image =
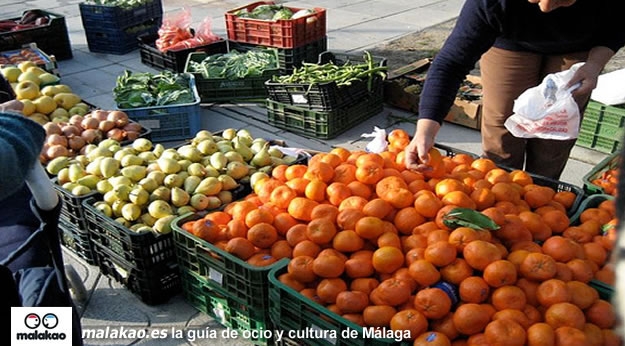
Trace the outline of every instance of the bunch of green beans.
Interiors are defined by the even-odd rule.
[[[385,79],[387,68],[386,66],[376,66],[370,53],[365,51],[364,58],[364,63],[354,64],[348,61],[342,65],[337,65],[332,62],[324,64],[302,63],[302,67],[294,69],[291,75],[274,76],[273,81],[285,84],[309,84],[311,85],[330,82],[335,82],[338,86],[349,85],[354,81],[362,81],[367,80],[368,84],[368,90],[371,90],[374,76],[378,75]]]

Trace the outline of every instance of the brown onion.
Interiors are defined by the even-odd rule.
[[[139,132],[142,130],[142,126],[140,123],[134,122],[130,122],[122,128],[124,129],[122,130],[129,131],[134,131]]]
[[[117,141],[120,142],[123,140],[124,140],[124,131],[118,128],[114,128],[107,132],[107,138],[109,138]]]
[[[57,145],[61,145],[67,147],[68,142],[66,137],[62,135],[56,134],[52,134],[47,137],[46,141],[50,146]]]
[[[95,109],[97,110],[94,110],[90,113],[92,117],[100,121],[106,120],[108,115],[109,111],[99,109]]]
[[[107,120],[112,121],[115,123],[116,127],[118,127],[122,128],[127,125],[129,121],[128,116],[125,112],[119,110],[109,111],[107,118]]]
[[[81,123],[81,126],[85,129],[97,129],[99,125],[99,120],[93,117],[85,117]]]
[[[95,143],[99,142],[102,138],[102,133],[100,130],[94,129],[85,129],[87,130],[83,131],[81,135],[86,142],[87,144]]]
[[[115,127],[115,123],[113,121],[107,120],[105,120],[100,122],[98,127],[101,131],[106,132],[107,132]]]
[[[72,125],[79,127],[81,127],[81,124],[84,119],[84,117],[78,114],[76,114],[71,117],[70,116],[69,123]]]
[[[58,145],[51,145],[46,152],[46,156],[51,160],[62,156],[69,156],[69,151],[66,146]]]
[[[72,136],[68,138],[68,145],[72,150],[76,152],[80,151],[86,144],[86,142],[84,138],[78,135],[76,136]]]
[[[62,127],[62,131],[64,135],[68,137],[71,136],[75,136],[80,135],[82,131],[82,127],[73,125],[66,125]]]
[[[139,137],[140,133],[136,131],[125,131],[126,139],[129,140],[133,141]]]
[[[43,126],[46,132],[46,135],[50,135],[55,134],[59,135],[63,133],[62,132],[61,127],[57,124],[52,122],[48,122]]]

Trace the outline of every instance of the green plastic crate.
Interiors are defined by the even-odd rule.
[[[182,283],[182,290],[185,300],[194,307],[210,316],[222,325],[234,330],[241,331],[245,330],[252,331],[256,331],[271,330],[271,325],[269,320],[265,317],[265,313],[261,310],[255,309],[224,291],[211,286],[208,279],[199,275],[194,272],[182,269],[181,271]],[[271,344],[272,339],[263,337],[250,337],[249,339],[256,344]]]
[[[614,294],[614,287],[603,282],[595,279],[594,279],[589,282],[589,285],[595,289],[599,293],[599,297],[604,300],[609,301],[611,301]]]
[[[578,209],[573,216],[570,217],[570,225],[578,225],[581,213],[586,209],[591,208],[598,207],[600,203],[606,200],[610,199],[611,201],[615,197],[607,194],[593,194],[583,199]]]
[[[195,277],[204,278],[206,290],[217,292],[228,299],[243,305],[248,309],[254,311],[255,315],[253,319],[258,323],[262,323],[267,328],[272,324],[269,315],[268,273],[271,269],[283,263],[287,263],[288,259],[283,259],[268,266],[260,267],[254,266],[202,239],[193,235],[182,228],[184,222],[196,220],[207,214],[203,213],[190,213],[178,217],[172,222],[172,226],[177,260],[182,270],[193,273]],[[242,323],[236,325],[245,327]],[[251,324],[249,328],[254,328]]]
[[[280,265],[272,269],[269,273],[269,311],[275,329],[284,331],[288,341],[283,340],[280,345],[338,346],[386,346],[390,345],[405,346],[414,344],[406,341],[399,342],[394,339],[366,337],[363,328],[320,305],[279,281],[278,277],[282,274],[287,272],[288,263],[280,261]],[[310,330],[320,334],[317,338],[298,339],[289,335],[289,331],[301,331]]]
[[[200,73],[189,71],[189,65],[191,61],[196,62],[202,62],[209,54],[202,52],[191,52],[187,57],[185,68],[185,72],[194,75],[197,88],[202,103],[226,102],[230,102],[238,100],[244,100],[263,99],[267,96],[267,92],[265,88],[265,82],[280,72],[278,65],[275,69],[266,69],[260,77],[249,77],[240,79],[210,78],[206,78]],[[271,48],[276,55],[276,62],[280,61],[279,60],[276,49]]]
[[[620,150],[625,132],[625,108],[610,106],[591,100],[587,106],[582,119],[580,130],[576,145],[606,153],[613,153]]]
[[[367,119],[379,113],[383,110],[383,98],[381,94],[374,93],[360,100],[361,102],[349,107],[344,108],[331,111],[323,111],[311,110],[276,101],[269,99],[266,100],[266,105],[269,124],[276,127],[307,137],[323,139],[329,139],[334,138],[349,129]]]
[[[619,165],[619,152],[615,152],[604,159],[595,166],[583,177],[584,189],[585,193],[589,195],[596,194],[605,194],[606,192],[603,188],[591,182],[598,178],[600,178],[603,173],[611,169],[617,169]]]

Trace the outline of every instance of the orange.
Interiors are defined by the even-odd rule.
[[[238,257],[243,260],[246,260],[252,256],[255,252],[255,246],[252,242],[245,238],[240,237],[236,237],[231,239],[227,242],[225,250],[230,253]]]
[[[307,226],[306,234],[307,238],[317,244],[322,245],[330,243],[336,234],[337,230],[334,222],[328,218],[318,218],[310,221]]]
[[[369,304],[369,299],[367,294],[363,292],[359,291],[344,291],[339,293],[336,297],[336,304],[339,310],[344,313],[359,313],[363,311]]]
[[[318,202],[306,198],[300,197],[295,197],[289,204],[287,210],[291,216],[292,216],[296,219],[304,221],[310,221],[313,208],[319,204]]]
[[[426,318],[431,319],[437,319],[442,318],[450,312],[452,305],[451,297],[440,288],[425,288],[418,291],[414,299],[414,306],[416,310],[421,311]]]
[[[261,248],[269,248],[277,241],[278,237],[277,231],[274,226],[268,223],[258,223],[251,227],[248,231],[247,235],[247,239],[251,241],[254,246]]]
[[[380,273],[391,273],[397,270],[403,265],[404,261],[404,256],[401,250],[395,247],[389,246],[379,248],[373,252],[372,263],[376,271]]]
[[[318,276],[324,278],[336,278],[340,276],[344,271],[345,267],[345,261],[337,256],[330,255],[326,256],[319,256],[313,260],[312,271]]]
[[[388,328],[390,325],[390,321],[397,311],[394,307],[387,305],[368,305],[363,311],[363,319],[367,326],[374,327],[384,327]]]
[[[490,287],[482,277],[478,276],[472,276],[467,278],[460,282],[459,287],[459,294],[462,301],[468,303],[481,303],[486,301],[490,296]]]
[[[418,336],[426,331],[428,327],[428,320],[422,313],[415,309],[406,309],[396,313],[392,318],[390,322],[390,328],[395,331],[409,331],[410,336],[410,340],[414,340]]]
[[[339,278],[324,278],[318,283],[316,287],[316,291],[317,295],[322,302],[328,304],[334,304],[339,293],[347,290],[347,283],[343,280]]]
[[[496,345],[503,345],[503,344],[512,346],[517,345],[521,346],[525,344],[526,338],[526,330],[519,324],[513,320],[501,319],[499,320],[495,320],[489,323],[484,330],[484,334],[489,344]]]

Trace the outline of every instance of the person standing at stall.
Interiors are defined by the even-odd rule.
[[[419,116],[414,137],[406,149],[406,165],[408,169],[427,170],[428,150],[433,146],[441,125],[453,102],[461,82],[479,60],[483,91],[483,105],[481,130],[483,156],[492,159],[495,163],[556,179],[561,175],[576,140],[552,140],[536,138],[528,139],[513,137],[503,124],[513,111],[514,100],[526,90],[539,85],[546,75],[566,70],[576,63],[585,62],[575,73],[569,85],[582,84],[572,93],[582,115],[597,81],[597,77],[614,54],[625,45],[625,27],[621,23],[625,7],[625,1],[599,0],[473,0],[465,2],[452,32],[435,58],[428,72],[419,103]]]

